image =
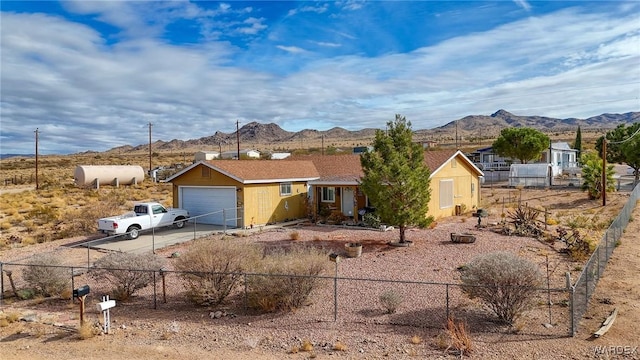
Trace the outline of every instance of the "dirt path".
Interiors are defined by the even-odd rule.
[[[617,354],[626,347],[637,349],[631,358],[640,359],[640,221],[640,206],[636,206],[632,219],[626,229],[619,245],[615,250],[605,270],[604,276],[599,280],[596,290],[591,299],[588,310],[580,324],[580,330],[575,338],[587,341],[594,347],[616,347]],[[601,323],[617,307],[618,315],[612,327],[603,337],[596,339],[590,338],[592,333],[600,327]]]

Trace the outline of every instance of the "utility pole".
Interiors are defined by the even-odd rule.
[[[151,122],[148,123],[149,133],[149,175],[151,175],[152,167],[152,124]]]
[[[236,124],[237,132],[236,130],[237,143],[237,159],[240,160],[240,146],[239,129],[239,122],[237,119]]]
[[[459,147],[458,146],[458,122],[456,119],[455,124],[455,139],[456,151]]]
[[[321,155],[324,156],[324,134],[322,134],[321,137]]]
[[[36,128],[35,133],[35,172],[36,190],[40,189],[39,188],[38,169],[38,161],[39,153],[38,149],[39,135],[39,130],[40,129]]]
[[[607,169],[606,160],[607,149],[606,146],[606,134],[603,138],[602,149],[602,165],[603,163],[602,170],[602,207],[606,206],[606,194],[607,184],[606,167]]]

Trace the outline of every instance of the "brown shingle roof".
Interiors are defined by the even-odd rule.
[[[432,174],[435,171],[454,155],[456,152],[456,150],[438,150],[434,151],[424,151],[424,162],[429,168]]]
[[[334,182],[338,183],[349,182],[358,182],[359,180],[364,174],[361,167],[360,159],[360,155],[356,154],[350,154],[346,155],[317,155],[299,156],[294,159],[303,159],[312,162],[319,173],[320,177],[317,181],[324,182]]]
[[[319,178],[319,174],[314,165],[311,161],[293,161],[271,160],[211,160],[206,162],[215,169],[244,183],[259,182],[267,182],[273,180],[283,181],[284,180],[311,180]]]

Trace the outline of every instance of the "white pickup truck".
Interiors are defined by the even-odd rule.
[[[183,228],[189,216],[188,211],[182,209],[172,208],[167,209],[159,203],[152,202],[148,203],[141,203],[134,206],[134,211],[123,215],[98,219],[98,229],[102,232],[111,235],[122,235],[127,234],[129,239],[136,239],[139,235],[141,231],[157,227],[169,226],[173,226],[177,228]]]

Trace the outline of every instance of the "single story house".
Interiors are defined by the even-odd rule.
[[[187,209],[198,223],[243,227],[248,227],[319,215],[324,212],[339,212],[345,217],[358,221],[369,206],[368,199],[359,186],[363,174],[359,155],[348,155],[304,156],[281,160],[241,161],[215,160],[201,161],[190,166],[167,179],[173,186],[173,206]],[[439,218],[455,215],[463,207],[470,211],[480,205],[480,179],[484,174],[460,151],[449,150],[445,151],[425,151],[425,163],[431,170],[431,197],[428,216]]]
[[[460,151],[452,150],[424,151],[424,161],[431,171],[430,179],[431,195],[428,216],[432,216],[436,219],[455,215],[464,208],[468,210],[478,208],[480,204],[480,190],[481,178],[485,175]],[[337,156],[310,156],[306,158],[313,162],[320,176],[317,180],[309,181],[310,189],[309,201],[313,207],[312,212],[314,216],[327,211],[338,211],[347,217],[359,220],[370,205],[368,199],[359,187],[360,179],[364,174],[361,167],[359,155],[341,155]]]
[[[272,160],[250,161],[211,160],[195,163],[167,179],[173,185],[173,206],[189,210],[191,216],[199,223],[237,227],[248,227],[307,217],[307,183],[318,178],[319,174],[311,161],[288,161]]]

